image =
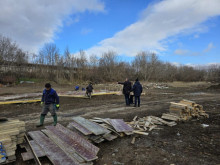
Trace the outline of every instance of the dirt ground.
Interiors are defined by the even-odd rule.
[[[116,139],[110,142],[104,142],[98,145],[99,149],[98,158],[94,163],[96,165],[160,165],[168,164],[183,165],[207,165],[220,164],[219,154],[220,156],[220,90],[210,90],[206,88],[211,85],[206,83],[196,84],[189,84],[180,85],[169,85],[169,88],[161,89],[150,89],[144,88],[146,95],[141,97],[141,108],[126,107],[123,96],[110,95],[102,96],[95,96],[90,99],[60,97],[60,104],[61,107],[58,113],[58,122],[66,126],[71,120],[73,116],[81,115],[86,118],[98,117],[109,118],[121,118],[127,121],[131,121],[136,116],[143,117],[149,115],[153,115],[161,117],[162,113],[168,112],[170,102],[180,101],[182,99],[188,99],[204,106],[204,110],[211,116],[207,119],[193,120],[179,123],[173,127],[164,126],[159,130],[153,130],[146,136],[137,134]],[[0,105],[0,116],[4,116],[9,118],[18,119],[25,121],[27,131],[36,130],[35,126],[39,119],[41,108],[39,103],[23,104]],[[0,95],[13,94],[18,93],[37,92],[43,91],[39,85],[28,84],[27,86],[9,87],[0,88]],[[17,150],[17,160],[14,164],[16,165],[33,164],[33,161],[23,162],[19,153],[24,152],[19,148]],[[71,86],[57,86],[53,87],[57,90],[71,90]],[[52,125],[52,118],[49,114],[45,121],[45,125]],[[42,158],[43,164],[50,164],[49,160]],[[135,143],[131,145],[131,141],[134,136],[136,137]],[[203,128],[201,124],[208,124],[209,127]]]

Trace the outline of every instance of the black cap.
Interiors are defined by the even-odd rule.
[[[46,83],[45,86],[45,88],[51,88],[51,84],[50,83]]]
[[[139,81],[138,77],[136,80],[137,81]]]

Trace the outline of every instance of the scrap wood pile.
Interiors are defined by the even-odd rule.
[[[177,123],[173,121],[171,122],[169,122],[158,117],[154,116],[148,116],[141,118],[137,118],[139,117],[135,116],[132,122],[128,122],[128,124],[132,126],[135,130],[134,133],[146,135],[147,135],[149,134],[144,132],[149,131],[150,131],[154,129],[162,129],[157,127],[159,126],[157,125],[166,125],[171,127],[176,125]]]
[[[108,119],[96,118],[96,117],[92,119],[88,120],[84,118],[80,117],[73,117],[73,121],[67,126],[69,129],[77,131],[88,138],[90,140],[96,143],[100,143],[104,141],[105,140],[110,141],[117,138],[118,136],[123,137],[121,136],[133,134],[133,129],[122,120],[124,119],[112,119],[106,118]]]
[[[163,120],[164,119],[175,121],[179,121],[188,120],[192,118],[192,117],[197,118],[207,118],[210,116],[203,110],[203,106],[195,103],[195,102],[187,100],[181,100],[179,103],[171,102],[169,110],[169,113],[164,113],[162,116]]]
[[[0,121],[0,142],[2,142],[3,148],[6,152],[6,156],[7,160],[6,162],[10,162],[15,160],[16,159],[15,154],[15,150],[17,149],[17,145],[23,143],[25,132],[25,124],[23,121],[15,120],[9,120],[7,121]]]

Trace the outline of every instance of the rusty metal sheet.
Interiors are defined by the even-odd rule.
[[[96,135],[104,134],[109,132],[107,129],[99,125],[84,118],[80,117],[73,117],[72,119],[77,123],[88,129],[90,131]]]
[[[63,126],[59,124],[58,123],[56,127],[50,126],[46,126],[46,129],[50,131],[61,140],[65,143],[66,149],[67,151],[71,153],[74,151],[84,159],[87,161],[89,161],[97,159],[97,156],[96,156],[99,150],[100,149],[88,141],[86,139],[75,132],[71,131]]]
[[[71,126],[75,128],[85,135],[89,135],[93,133],[92,132],[88,130],[88,129],[77,123],[73,121],[70,123],[69,122],[69,126]]]
[[[43,157],[47,155],[45,153],[40,146],[36,144],[37,143],[33,140],[31,140],[30,143],[34,151],[38,158],[39,157]],[[25,161],[29,160],[34,159],[34,157],[31,150],[29,146],[25,144],[21,145],[20,146],[25,148],[27,152],[23,153],[21,153],[23,160]]]
[[[123,121],[123,119],[110,119],[108,120],[117,132],[131,132],[134,130],[132,128]]]
[[[28,133],[31,137],[44,151],[46,155],[54,165],[64,165],[62,164],[69,165],[80,165],[80,163],[75,160],[74,160],[71,158],[62,150],[54,143],[44,134],[40,131],[31,131],[33,132],[28,132]]]

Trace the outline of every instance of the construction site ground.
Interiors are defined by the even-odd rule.
[[[86,118],[98,117],[107,118],[120,118],[129,122],[136,116],[143,117],[149,115],[161,117],[162,113],[169,111],[169,102],[177,102],[182,99],[186,99],[194,101],[199,104],[203,105],[204,109],[209,115],[209,119],[192,119],[191,121],[179,122],[175,127],[161,126],[162,129],[152,130],[148,136],[134,134],[130,136],[121,137],[109,142],[110,141],[103,142],[97,145],[100,149],[98,155],[98,159],[93,163],[96,165],[156,165],[164,164],[186,165],[207,165],[220,164],[219,154],[220,155],[220,89],[206,89],[213,84],[203,83],[187,83],[175,84],[169,84],[168,88],[144,88],[145,95],[141,97],[141,107],[136,108],[132,106],[128,107],[125,106],[123,95],[119,96],[115,95],[95,96],[91,99],[64,97],[60,97],[60,108],[58,112],[58,122],[65,126],[70,122],[72,117],[80,115]],[[0,105],[0,115],[8,118],[19,119],[25,121],[27,131],[31,131],[44,128],[36,128],[35,126],[38,121],[41,110],[40,103],[29,103],[27,104],[20,104]],[[43,84],[24,84],[16,86],[0,88],[0,96],[7,95],[32,92],[41,92]],[[18,165],[29,164],[33,164],[33,161],[23,162],[20,153],[24,151],[18,147],[16,152],[17,160],[14,164]],[[54,88],[58,91],[64,91],[73,90],[72,86],[55,85]],[[52,125],[52,118],[49,113],[45,121],[45,125]],[[42,164],[51,164],[47,158],[41,158]],[[131,144],[134,135],[136,138],[135,143]],[[93,86],[101,89],[104,86]],[[208,125],[205,129],[202,124]]]

